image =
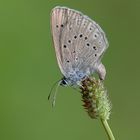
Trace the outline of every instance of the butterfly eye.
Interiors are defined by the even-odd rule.
[[[95,54],[95,58],[97,55],[98,54]]]
[[[67,63],[69,63],[69,60],[67,60]]]
[[[56,25],[56,29],[57,28],[60,26]]]
[[[60,84],[62,86],[66,86],[68,84],[66,80],[64,79],[63,79]]]
[[[71,40],[68,40],[68,43],[71,43]]]
[[[77,37],[78,36],[74,36],[75,40]]]
[[[63,23],[62,25],[61,23],[61,27],[64,27]]]
[[[88,44],[87,42],[87,46],[90,46],[89,42]]]

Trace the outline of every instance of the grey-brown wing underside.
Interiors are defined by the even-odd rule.
[[[96,63],[100,63],[101,57],[107,48],[108,47],[108,43],[104,33],[98,24],[96,23],[86,16],[79,12],[65,7],[56,7],[52,10],[51,17],[51,22],[52,32],[55,50],[57,59],[60,69],[63,74],[63,75],[67,77],[68,73],[73,69],[78,69],[84,72],[86,72],[88,68],[93,69],[94,71]]]

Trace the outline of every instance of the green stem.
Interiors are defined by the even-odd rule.
[[[106,132],[108,136],[109,140],[115,140],[115,137],[114,137],[110,127],[109,126],[107,120],[105,120],[101,119],[101,121]]]

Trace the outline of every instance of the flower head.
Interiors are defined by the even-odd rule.
[[[96,118],[100,118],[105,120],[109,119],[111,108],[111,104],[108,98],[107,91],[104,86],[103,82],[92,77],[90,77],[86,78],[86,79],[82,81],[81,91],[82,95],[82,100],[84,103],[83,105],[84,107],[87,111],[90,117],[96,119]]]

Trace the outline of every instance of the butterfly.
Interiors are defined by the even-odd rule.
[[[73,87],[79,85],[81,81],[89,76],[94,73],[98,74],[100,79],[103,80],[105,79],[106,71],[105,66],[101,63],[101,59],[104,53],[108,47],[108,42],[104,32],[98,24],[87,16],[78,11],[66,7],[62,7],[58,6],[54,8],[53,7],[51,14],[51,28],[54,46],[57,60],[60,69],[62,74],[64,76],[60,82],[60,85],[65,86],[71,86]]]

